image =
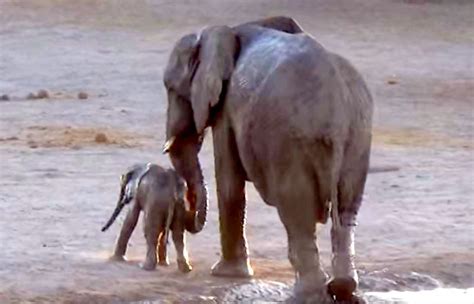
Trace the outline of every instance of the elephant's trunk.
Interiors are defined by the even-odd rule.
[[[177,138],[171,143],[173,144],[167,146],[173,165],[177,171],[186,181],[188,189],[186,196],[190,206],[190,210],[186,212],[185,219],[185,226],[186,230],[192,233],[197,233],[201,231],[205,225],[207,216],[208,202],[207,188],[206,188],[200,164],[198,158],[198,153],[200,149],[202,141],[202,138],[196,135],[189,135],[183,138]]]
[[[117,217],[118,216],[125,205],[121,202],[119,202],[116,207],[113,213],[108,221],[101,230],[103,232],[107,230],[113,223]]]
[[[208,205],[207,189],[203,180],[189,187],[188,190],[187,198],[190,203],[190,211],[187,211],[185,217],[185,229],[191,233],[198,233],[203,229],[206,222]],[[200,167],[198,170],[201,171]]]

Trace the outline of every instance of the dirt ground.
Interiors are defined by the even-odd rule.
[[[325,47],[349,58],[366,78],[376,101],[372,166],[397,166],[401,170],[370,175],[357,231],[356,251],[364,290],[415,290],[436,287],[474,288],[474,186],[473,98],[474,80],[474,5],[468,1],[400,1],[378,0],[329,1],[309,0],[180,1],[146,0],[129,1],[1,0],[0,5],[0,95],[8,94],[0,104],[0,303],[121,303],[148,299],[205,302],[220,288],[239,281],[219,279],[209,276],[209,268],[217,259],[220,251],[211,140],[207,138],[200,156],[210,193],[210,211],[206,228],[202,233],[187,237],[194,270],[185,276],[177,271],[172,248],[171,266],[147,273],[136,266],[144,257],[145,247],[141,227],[137,228],[129,246],[128,263],[108,262],[121,221],[104,234],[99,230],[111,213],[118,195],[119,176],[131,163],[152,161],[169,166],[168,158],[160,153],[164,138],[166,103],[162,74],[171,46],[181,36],[209,24],[234,24],[271,15],[291,15]],[[247,188],[248,205],[247,232],[251,256],[257,279],[291,283],[294,278],[286,255],[286,235],[275,210],[263,203],[250,183]],[[324,266],[329,266],[330,246],[327,227],[320,226],[319,241]],[[27,96],[41,89],[49,91],[49,98],[32,99]],[[87,98],[78,99],[79,92],[87,93]]]

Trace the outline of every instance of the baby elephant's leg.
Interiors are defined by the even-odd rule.
[[[157,252],[158,238],[161,231],[162,223],[159,217],[155,216],[152,212],[145,211],[144,222],[144,232],[147,245],[147,250],[145,262],[140,266],[145,270],[154,270],[156,266],[157,262]]]
[[[185,244],[185,240],[184,229],[174,229],[172,232],[172,236],[175,247],[176,248],[177,258],[178,269],[182,272],[186,273],[191,271],[192,267],[189,262],[188,256]]]
[[[164,230],[160,235],[159,239],[158,248],[158,253],[159,265],[162,266],[168,266],[169,264],[169,262],[167,256],[167,243],[166,230]]]
[[[112,259],[115,260],[121,261],[125,260],[125,255],[127,247],[128,242],[132,233],[136,226],[139,217],[140,211],[139,207],[135,204],[128,212],[125,219],[120,232]]]

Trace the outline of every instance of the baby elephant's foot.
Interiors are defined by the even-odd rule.
[[[142,270],[150,271],[155,270],[156,266],[156,262],[145,261],[144,263],[140,263],[140,268],[144,269]]]
[[[161,259],[158,263],[159,266],[169,266],[170,264],[168,260],[166,259],[162,260]]]
[[[178,268],[181,272],[186,273],[190,272],[192,270],[192,266],[185,260],[178,260],[177,262]]]

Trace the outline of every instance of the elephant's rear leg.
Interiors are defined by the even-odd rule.
[[[338,211],[339,224],[332,223],[331,231],[332,253],[333,253],[332,262],[333,277],[329,284],[330,293],[334,295],[337,300],[357,302],[354,295],[357,289],[358,283],[358,278],[354,258],[355,260],[354,236],[357,214],[361,205],[368,167],[368,154],[357,161],[353,162],[351,170],[343,170],[338,187],[338,199],[339,203],[337,213]]]
[[[178,269],[182,272],[186,273],[191,271],[192,270],[192,266],[190,265],[187,251],[185,241],[185,237],[184,230],[183,228],[179,229],[178,227],[174,227],[172,231],[172,236],[174,244],[176,249],[177,261]]]
[[[332,301],[327,293],[327,285],[326,287],[327,276],[321,267],[318,250],[316,242],[316,207],[313,200],[310,199],[315,195],[309,195],[308,190],[312,187],[304,187],[305,181],[299,181],[297,176],[289,174],[295,178],[286,181],[287,187],[282,187],[280,194],[280,201],[277,207],[280,218],[287,232],[288,240],[288,257],[296,273],[295,293],[298,304],[301,299],[309,300],[313,303],[332,303]],[[303,189],[294,189],[294,185],[303,185]]]
[[[157,252],[158,238],[160,234],[163,230],[164,223],[164,219],[156,214],[156,212],[150,212],[150,210],[145,211],[144,224],[144,232],[147,245],[147,250],[145,262],[140,266],[145,270],[153,270],[156,268],[157,260]]]
[[[132,233],[136,226],[140,213],[140,209],[138,205],[134,204],[132,208],[128,211],[120,232],[112,259],[121,261],[125,260],[125,255],[127,247],[128,242]]]

